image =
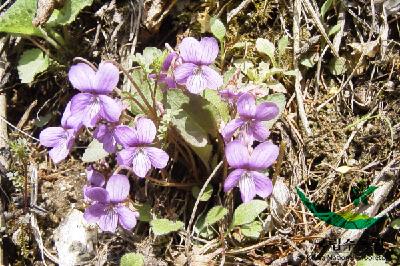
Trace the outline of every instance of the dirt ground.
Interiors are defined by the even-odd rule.
[[[223,172],[213,179],[214,194],[209,201],[200,203],[196,217],[220,203],[229,210],[228,218],[217,224],[213,237],[207,239],[193,238],[189,248],[193,265],[315,265],[317,258],[327,258],[337,240],[350,239],[353,243],[351,255],[338,260],[329,259],[328,265],[375,265],[359,263],[366,256],[378,256],[389,265],[398,265],[400,261],[400,242],[399,227],[393,226],[393,222],[400,217],[399,207],[390,205],[400,198],[400,53],[400,1],[382,1],[336,0],[322,18],[319,12],[316,18],[310,9],[320,10],[326,1],[304,0],[254,0],[250,1],[190,0],[148,0],[112,1],[95,1],[81,12],[73,23],[63,28],[68,49],[61,57],[62,63],[41,74],[29,85],[20,82],[16,66],[24,49],[40,45],[54,53],[59,53],[39,38],[20,38],[0,33],[6,44],[0,55],[8,61],[3,65],[7,72],[0,80],[1,93],[6,97],[7,121],[20,129],[8,128],[8,148],[1,148],[2,157],[8,158],[9,167],[2,172],[0,195],[3,203],[3,217],[6,225],[1,229],[4,263],[10,265],[42,265],[41,250],[30,221],[30,214],[35,213],[44,246],[46,263],[52,266],[57,255],[55,244],[55,230],[72,209],[84,211],[86,205],[82,188],[86,184],[85,165],[80,159],[89,141],[89,133],[80,136],[78,147],[66,161],[55,166],[49,159],[46,148],[20,131],[37,138],[43,127],[58,125],[63,107],[76,92],[69,83],[66,73],[74,57],[83,57],[89,61],[98,63],[103,59],[113,59],[131,68],[129,57],[147,47],[164,48],[165,42],[174,48],[185,36],[211,36],[204,28],[204,23],[212,16],[218,16],[227,27],[225,69],[244,58],[258,65],[262,60],[252,44],[244,48],[237,43],[254,44],[257,38],[264,38],[276,43],[284,35],[290,35],[288,49],[279,60],[279,65],[299,71],[301,79],[294,76],[277,75],[272,78],[284,85],[284,90],[270,87],[270,92],[283,92],[286,99],[285,111],[272,129],[271,139],[282,148],[283,158],[271,172],[288,187],[290,198],[282,210],[267,209],[260,217],[265,221],[268,217],[272,221],[258,239],[244,238],[239,230],[228,234],[223,233],[234,210],[240,203],[237,191],[227,197],[222,188]],[[148,223],[140,221],[132,232],[120,231],[115,234],[95,232],[93,252],[82,257],[82,265],[118,265],[122,255],[129,251],[144,254],[146,265],[184,265],[188,254],[185,247],[185,230],[159,237],[152,234]],[[181,220],[187,226],[196,200],[192,195],[190,184],[199,182],[185,177],[185,168],[175,174],[170,185],[142,180],[131,180],[132,201],[151,204],[154,215],[172,220]],[[369,201],[368,214],[371,218],[389,207],[386,217],[371,227],[349,236],[349,231],[326,224],[314,216],[304,207],[296,193],[295,186],[301,187],[311,200],[326,210],[337,212],[347,208],[353,200],[372,184],[386,189]],[[29,205],[33,187],[30,181],[32,165],[36,167],[38,174],[37,209]],[[209,170],[199,167],[201,186],[209,175]],[[331,45],[338,51],[344,66],[337,66]],[[339,29],[332,35],[324,37],[335,25]],[[302,20],[296,23],[295,18],[300,7]],[[0,1],[1,5],[8,2],[5,8],[11,5],[13,1]],[[44,124],[38,121],[38,116],[45,120]],[[111,160],[105,163],[116,164]]]

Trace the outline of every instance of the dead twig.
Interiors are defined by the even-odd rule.
[[[189,249],[191,241],[190,242],[191,236],[191,228],[194,221],[195,215],[202,196],[208,184],[209,184],[211,180],[216,174],[223,164],[223,161],[220,161],[213,171],[207,179],[199,193],[194,206],[186,231],[185,248],[187,260],[187,264],[190,265],[191,257],[191,253],[190,255]]]
[[[307,117],[304,106],[303,98],[300,81],[302,79],[300,71],[298,67],[298,56],[300,48],[300,28],[301,4],[300,0],[295,0],[294,9],[293,33],[294,42],[293,45],[293,60],[295,68],[295,89],[296,97],[298,108],[299,116],[305,131],[308,136],[312,135],[311,127],[310,129],[309,124]]]
[[[325,39],[325,40],[331,49],[333,53],[337,58],[340,57],[338,52],[330,40],[321,21],[320,20],[319,16],[312,6],[309,0],[302,0],[302,1],[306,8],[308,12],[311,16],[313,21],[318,29]]]
[[[17,125],[17,128],[22,129],[25,124],[29,118],[31,112],[34,107],[36,107],[37,103],[37,100],[34,100],[29,106],[24,113]]]
[[[1,119],[0,126],[0,148],[8,148],[8,141],[7,124]],[[6,95],[4,93],[0,93],[0,117],[6,117],[7,105]],[[0,62],[2,61],[6,62],[6,55],[2,52],[6,46],[7,40],[5,37],[0,40]],[[0,197],[0,228],[6,227],[5,226],[4,209],[5,207]],[[9,163],[6,157],[0,152],[0,165],[6,172],[8,169]],[[0,64],[0,85],[3,84],[2,81],[6,73],[6,65]],[[3,252],[2,241],[0,237],[0,265],[5,265],[3,257],[4,256]],[[1,175],[6,173],[0,173],[0,178],[2,179]],[[0,91],[4,90],[0,87]]]
[[[239,12],[246,8],[252,1],[253,0],[243,0],[239,5],[239,6],[229,12],[228,11],[227,19],[228,24],[232,18],[236,16]]]

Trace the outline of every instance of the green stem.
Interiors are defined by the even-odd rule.
[[[62,48],[54,39],[50,37],[46,31],[42,28],[39,27],[38,29],[41,31],[42,35],[43,38],[51,45],[58,50],[61,50]]]
[[[225,42],[224,39],[221,43],[221,58],[220,65],[221,71],[222,73],[224,69],[225,53]]]

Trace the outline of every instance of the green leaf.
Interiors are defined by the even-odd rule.
[[[286,49],[288,46],[289,40],[287,35],[285,35],[281,37],[278,42],[278,51],[279,55],[283,55],[285,53]]]
[[[315,61],[311,60],[311,58],[303,58],[300,62],[300,64],[307,67],[307,68],[311,68],[315,65]]]
[[[223,73],[223,80],[224,84],[226,84],[232,79],[234,74],[236,73],[237,69],[234,67],[229,68],[226,72],[225,70],[225,73]]]
[[[275,47],[273,43],[266,39],[260,38],[259,37],[256,41],[256,50],[261,53],[265,54],[270,58],[272,62],[275,62]]]
[[[334,75],[341,75],[345,73],[347,69],[346,62],[345,58],[341,57],[337,58],[332,58],[329,63],[329,68],[330,72]]]
[[[25,51],[22,55],[18,62],[17,70],[22,83],[30,83],[34,80],[34,76],[44,71],[49,67],[50,61],[48,56],[43,53],[40,49],[35,48],[31,49]]]
[[[218,18],[214,17],[213,16],[210,20],[210,25],[211,33],[221,42],[222,42],[226,34],[226,29],[223,23]]]
[[[209,184],[208,184],[202,195],[200,199],[200,201],[207,201],[211,198],[213,191],[213,187]],[[193,186],[191,191],[193,196],[196,200],[199,195],[201,189],[197,186]]]
[[[33,36],[44,37],[40,30],[32,25],[32,21],[35,15],[36,11],[36,0],[16,0],[14,4],[5,12],[1,15],[0,20],[0,32],[4,32],[12,34],[16,34],[29,35]]]
[[[250,60],[244,59],[241,58],[234,61],[233,64],[235,67],[236,68],[241,70],[242,72],[247,73],[248,70],[254,68],[254,64]]]
[[[53,12],[46,24],[51,27],[53,27],[59,25],[66,25],[72,23],[83,8],[92,5],[93,1],[94,0],[65,0],[63,6],[60,10],[56,9]]]
[[[230,118],[229,110],[229,106],[227,102],[222,100],[220,96],[216,90],[212,90],[206,89],[204,92],[204,97],[210,104],[210,110],[215,118],[218,119],[216,122],[218,125],[222,121],[226,122],[231,119]]]
[[[170,220],[166,219],[155,219],[151,221],[150,224],[155,235],[159,236],[161,235],[165,235],[172,232],[175,232],[179,230],[184,226],[183,222],[179,221],[174,222]]]
[[[220,205],[218,205],[209,210],[209,211],[206,216],[205,220],[205,224],[207,225],[211,225],[223,219],[223,218],[228,212],[228,210],[222,206]]]
[[[231,225],[230,228],[241,225],[249,223],[255,220],[256,217],[265,210],[268,206],[267,202],[262,200],[252,200],[246,203],[243,203],[237,207],[235,211],[233,216],[233,220]]]
[[[194,227],[194,232],[204,238],[209,239],[215,234],[215,233],[212,227],[206,225],[205,220],[206,214],[202,214],[198,219]]]
[[[135,82],[139,87],[139,88],[150,105],[152,105],[152,97],[151,90],[155,90],[154,89],[155,84],[153,80],[148,79],[146,74],[143,69],[137,68],[139,69],[134,69],[131,73],[132,77]],[[141,114],[148,114],[142,111],[136,103],[126,96],[125,100],[131,107],[131,112],[136,115]],[[143,100],[131,84],[130,91],[123,93],[125,94],[130,93],[131,97],[135,98],[139,103],[147,109],[145,104]],[[160,90],[157,87],[156,94],[156,100],[161,101],[163,96]]]
[[[283,74],[287,76],[296,76],[296,71],[294,70],[286,70],[288,71],[284,71]]]
[[[108,154],[103,148],[103,144],[98,141],[99,140],[93,139],[92,141],[85,150],[85,151],[82,157],[82,161],[85,162],[94,162],[104,158],[109,155]]]
[[[241,233],[245,236],[251,238],[259,238],[260,234],[261,233],[263,229],[262,224],[260,221],[253,221],[252,223],[246,224],[241,227]]]
[[[234,44],[232,48],[245,48],[247,44],[247,42],[245,41],[243,42],[238,42]]]
[[[120,266],[143,266],[144,264],[144,257],[142,254],[136,253],[126,253],[121,257]]]
[[[308,55],[307,56],[307,57],[301,59],[300,64],[307,67],[307,68],[311,68],[315,65],[318,60],[318,53],[313,53]]]
[[[159,70],[159,68],[161,64],[161,62],[164,57],[164,56],[163,52],[159,49],[155,47],[146,47],[143,51],[142,53],[137,53],[133,56],[132,60],[140,65],[148,75],[150,72],[151,74],[152,70]]]
[[[340,31],[341,27],[341,26],[340,24],[336,24],[336,25],[330,28],[328,32],[328,36],[334,35],[335,34]]]
[[[388,266],[391,264],[387,264],[385,258],[382,256],[379,257],[379,260],[377,255],[371,255],[373,256],[368,256],[366,257],[362,260],[357,261],[356,266]]]
[[[273,67],[274,68],[266,69],[261,69],[259,73],[259,75],[263,81],[267,80],[273,76],[274,75],[281,73],[283,73],[285,70],[281,68],[277,68]]]
[[[208,165],[212,150],[212,147],[209,143],[209,135],[212,137],[217,138],[218,134],[218,122],[221,118],[218,109],[206,99],[200,95],[186,94],[179,90],[169,90],[164,95],[163,103],[167,110],[171,110],[172,117],[171,120],[172,125],[175,126],[178,132],[182,137],[191,147],[202,160],[207,167]]]
[[[390,226],[394,229],[399,230],[400,228],[400,219],[395,219],[397,220],[392,221]]]
[[[41,128],[48,124],[48,123],[53,116],[53,113],[49,113],[43,116],[40,116],[34,120],[34,125]]]
[[[138,220],[144,222],[149,222],[152,220],[151,211],[151,206],[148,202],[141,204],[133,204],[133,205],[138,212],[139,212],[139,216]]]
[[[264,124],[268,129],[272,128],[272,127],[274,124],[280,117],[285,109],[286,103],[286,98],[284,94],[282,93],[274,93],[261,98],[257,99],[257,103],[259,104],[265,102],[271,102],[275,103],[278,107],[279,108],[279,112],[277,116],[273,119],[268,121],[265,121]]]
[[[326,14],[330,9],[332,5],[333,1],[334,0],[326,0],[322,6],[320,12],[320,13],[322,20],[323,20]]]

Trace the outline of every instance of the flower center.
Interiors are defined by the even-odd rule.
[[[243,188],[246,187],[252,187],[250,186],[254,183],[253,178],[249,172],[247,171],[245,172],[241,175],[241,176],[239,180],[239,187]]]
[[[200,75],[202,72],[201,66],[199,66],[193,69],[193,75]]]

